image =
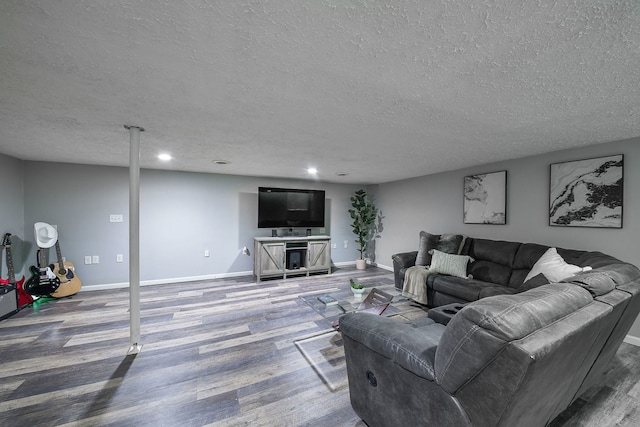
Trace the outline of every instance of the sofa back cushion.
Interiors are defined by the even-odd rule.
[[[594,269],[612,264],[619,264],[620,260],[608,255],[595,251],[586,251],[567,249],[558,248],[558,254],[568,263],[584,267],[588,266]]]
[[[509,282],[514,260],[521,243],[515,242],[498,241],[483,239],[468,239],[472,241],[465,247],[467,254],[475,260],[469,267],[468,273],[472,275],[474,279],[506,286]]]
[[[518,288],[523,284],[527,275],[535,264],[540,258],[549,248],[548,246],[530,243],[523,243],[519,247],[514,260],[512,273],[509,282],[508,286]]]
[[[527,275],[539,259],[550,247],[532,243],[523,243],[519,247],[513,262],[513,268],[511,276],[509,280],[508,286],[516,288],[520,287],[524,282]],[[557,248],[557,253],[563,258],[565,262],[582,267],[591,267],[594,269],[612,264],[617,264],[621,262],[615,258],[600,252],[594,252]]]
[[[443,334],[437,349],[435,359],[436,379],[446,391],[453,394],[468,381],[477,374],[498,355],[509,342],[521,339],[561,319],[593,301],[589,291],[574,285],[561,283],[541,286],[519,294],[488,297],[469,304],[458,313],[448,324]]]

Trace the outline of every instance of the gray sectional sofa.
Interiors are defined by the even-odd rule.
[[[530,284],[525,284],[524,279],[537,261],[550,247],[532,243],[524,243],[470,238],[466,238],[460,253],[471,257],[475,260],[469,264],[467,272],[471,275],[471,279],[438,274],[428,276],[426,284],[429,307],[436,307],[453,303],[465,303],[477,300],[488,296],[517,293],[544,282],[536,281]],[[602,253],[558,248],[558,253],[568,263],[583,267],[588,266],[595,269],[604,266],[621,262],[613,257]],[[415,264],[418,251],[413,251],[392,255],[395,285],[396,289],[402,289],[406,270]]]
[[[594,268],[556,283],[531,285],[531,289],[522,289],[523,280],[538,257],[548,249],[540,245],[468,239],[464,250],[476,259],[469,268],[474,278],[452,281],[445,276],[429,276],[433,303],[468,302],[445,327],[429,318],[407,321],[360,313],[345,315],[340,322],[345,348],[351,402],[355,411],[370,427],[379,426],[432,425],[446,426],[545,426],[590,387],[600,382],[607,367],[640,311],[640,269],[598,252],[557,250],[569,262]]]

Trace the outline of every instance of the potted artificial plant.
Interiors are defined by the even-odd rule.
[[[366,289],[366,286],[363,284],[356,283],[353,279],[349,279],[350,283],[351,290],[355,298],[362,298],[362,296]]]
[[[356,268],[362,270],[366,268],[365,253],[372,234],[374,232],[374,227],[377,216],[377,209],[363,188],[355,192],[354,196],[351,197],[352,209],[348,210],[353,221],[351,226],[356,238],[355,242],[359,245],[358,251],[360,252],[360,259],[356,260]]]

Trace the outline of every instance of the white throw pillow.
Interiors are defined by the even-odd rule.
[[[526,277],[524,281],[525,282],[541,273],[552,283],[559,282],[580,272],[591,270],[591,267],[587,267],[583,268],[578,266],[566,263],[562,257],[557,252],[556,248],[549,248],[538,260],[534,265]]]
[[[433,250],[431,264],[428,269],[433,272],[449,275],[465,278],[467,277],[466,271],[468,262],[471,260],[471,257],[464,255],[457,255],[445,253],[437,250]]]

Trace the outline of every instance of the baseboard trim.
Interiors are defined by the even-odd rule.
[[[389,266],[375,262],[370,262],[372,261],[367,260],[367,265],[380,268],[389,271],[393,272],[394,271],[392,266]],[[354,261],[346,261],[348,262],[343,262],[333,263],[334,266],[340,267],[351,266],[355,266],[356,262]]]
[[[238,272],[217,274],[197,276],[179,277],[174,278],[158,279],[141,281],[139,286],[144,286],[195,281],[220,279],[253,275],[253,271],[246,271],[242,272]],[[80,291],[90,291],[107,290],[125,288],[129,288],[129,282],[122,282],[119,283],[91,285],[83,286]]]
[[[243,271],[241,272],[237,272],[217,274],[197,276],[179,277],[174,278],[158,279],[141,281],[139,286],[144,286],[175,283],[195,281],[221,279],[253,275],[253,271]],[[129,287],[129,282],[122,282],[120,283],[116,283],[92,285],[86,285],[81,288],[81,292],[86,291],[94,291],[127,288]],[[355,266],[355,261],[349,261],[345,262],[332,263],[335,267],[344,267]]]
[[[624,340],[624,342],[635,346],[640,347],[640,338],[634,336],[628,335],[627,335]]]
[[[385,270],[393,272],[394,270],[392,266],[388,266],[383,264],[376,263],[376,266]]]
[[[335,262],[331,264],[334,266],[341,267],[352,266],[353,266],[357,263],[354,261],[348,261],[346,262]]]

